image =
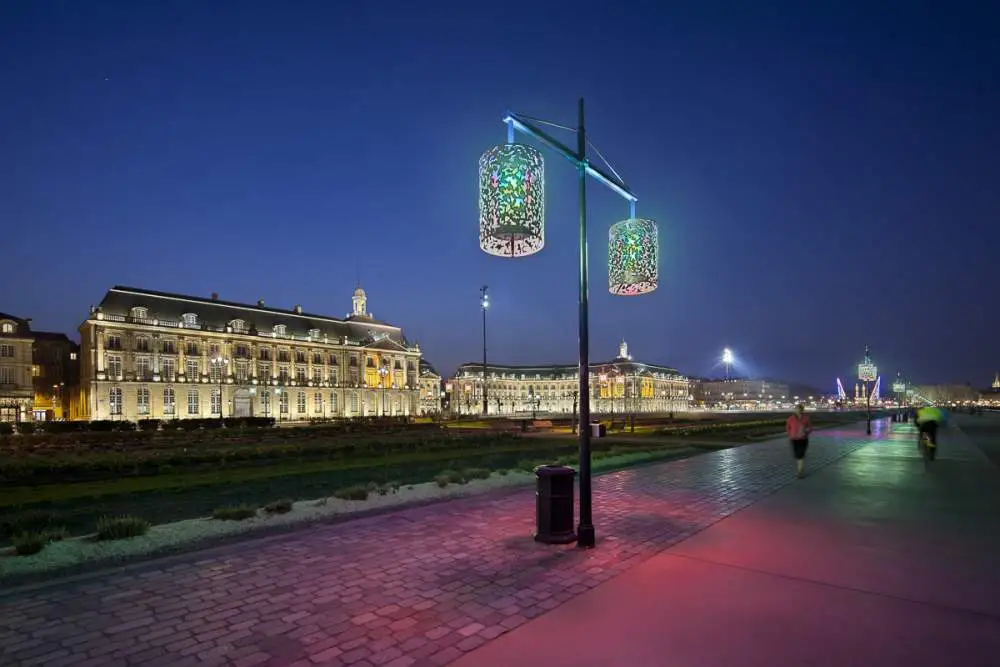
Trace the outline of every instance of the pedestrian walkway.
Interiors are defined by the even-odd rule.
[[[591,550],[541,545],[533,542],[534,490],[516,489],[320,528],[287,536],[261,539],[74,581],[0,596],[0,664],[5,666],[128,665],[183,667],[190,665],[233,665],[399,667],[445,665],[577,597],[665,549],[794,482],[794,467],[786,441],[778,440],[600,476],[594,484],[598,548]],[[858,427],[826,431],[815,436],[809,458],[813,470],[837,461],[871,442]],[[874,438],[887,437],[889,423],[876,421]]]
[[[915,431],[911,425],[898,425],[888,439],[856,450],[819,471],[636,566],[614,579],[454,663],[453,667],[504,667],[520,663],[551,667],[772,666],[776,665],[843,666],[881,665],[932,666],[955,663],[968,667],[1000,665],[1000,574],[996,556],[1000,551],[1000,472],[957,428],[942,431],[940,456],[926,471],[916,448]],[[534,662],[524,660],[557,637],[559,649]]]

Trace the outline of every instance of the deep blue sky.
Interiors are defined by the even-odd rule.
[[[640,196],[639,213],[661,223],[661,289],[648,297],[620,298],[607,294],[607,228],[627,213],[623,201],[594,183],[590,191],[592,359],[610,358],[623,335],[637,358],[673,365],[690,374],[709,374],[723,346],[732,346],[751,372],[810,382],[832,391],[835,376],[849,377],[867,342],[887,375],[899,368],[916,380],[988,383],[999,366],[996,256],[1000,243],[1000,69],[998,4],[987,2],[546,2],[164,2],[41,1],[0,3],[0,225],[3,241],[0,310],[34,318],[35,327],[73,332],[107,288],[115,283],[289,307],[339,315],[348,312],[354,282],[362,280],[375,315],[402,326],[443,373],[482,356],[478,287],[491,286],[491,359],[510,363],[571,362],[576,358],[576,193],[573,169],[554,155],[547,160],[547,246],[541,254],[520,261],[492,258],[478,251],[476,165],[480,152],[504,139],[505,108],[572,125],[578,96],[586,96],[590,137]]]

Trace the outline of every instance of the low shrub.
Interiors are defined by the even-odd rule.
[[[59,525],[51,527],[42,532],[50,542],[56,542],[61,541],[69,537],[69,530],[64,526]]]
[[[134,422],[126,421],[115,421],[113,430],[119,432],[134,432],[136,429],[136,425]]]
[[[450,476],[442,474],[437,476],[436,476],[434,480],[438,487],[444,488],[448,486],[450,482]]]
[[[357,501],[363,501],[368,499],[370,491],[367,485],[351,485],[353,486],[344,487],[333,492],[333,496],[339,499]]]
[[[497,471],[498,475],[503,476],[507,476],[510,472],[506,469],[501,469]]]
[[[16,534],[11,541],[18,556],[25,556],[39,553],[50,541],[46,533],[42,532]]]
[[[239,504],[239,505],[220,507],[213,510],[212,518],[218,520],[239,521],[257,516],[257,508],[247,504]]]
[[[267,504],[263,508],[266,513],[271,514],[282,514],[290,512],[293,508],[293,501],[289,499],[280,499]]]
[[[486,468],[467,468],[462,471],[461,475],[465,480],[484,479],[488,479],[491,475],[491,471]]]
[[[36,429],[36,425],[31,422],[21,422],[17,424],[17,430],[19,434],[25,435],[29,435],[34,433]]]
[[[149,522],[141,518],[129,515],[107,516],[99,518],[97,526],[97,539],[101,541],[123,539],[140,536],[146,533],[150,526]]]
[[[160,420],[156,419],[143,419],[138,422],[139,430],[144,431],[157,431],[160,426]]]
[[[438,477],[446,477],[450,483],[459,484],[465,484],[468,480],[462,473],[454,470],[445,470],[440,473]]]
[[[11,435],[14,433],[14,429],[13,425],[9,423],[4,422],[0,424],[0,435]]]

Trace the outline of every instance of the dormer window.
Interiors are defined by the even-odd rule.
[[[138,319],[144,319],[148,318],[148,308],[140,306],[136,306],[131,309],[131,317]]]
[[[287,326],[283,324],[277,324],[272,328],[275,335],[283,336],[287,334]]]
[[[309,336],[314,339],[316,339],[320,338],[321,334],[319,329],[318,328],[314,328],[309,330]]]
[[[9,334],[14,333],[14,324],[10,322],[3,322],[0,326],[0,330],[2,333]]]
[[[182,322],[185,327],[198,327],[198,318],[197,314],[193,313],[186,313],[182,315]]]
[[[233,332],[245,332],[247,329],[245,321],[241,319],[235,319],[230,322],[230,326]]]

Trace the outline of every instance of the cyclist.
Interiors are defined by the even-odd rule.
[[[940,409],[933,406],[927,406],[917,410],[916,419],[917,424],[921,438],[925,433],[928,438],[929,444],[927,455],[930,460],[934,460],[936,455],[937,445],[937,433],[939,425],[945,422],[945,413]]]

